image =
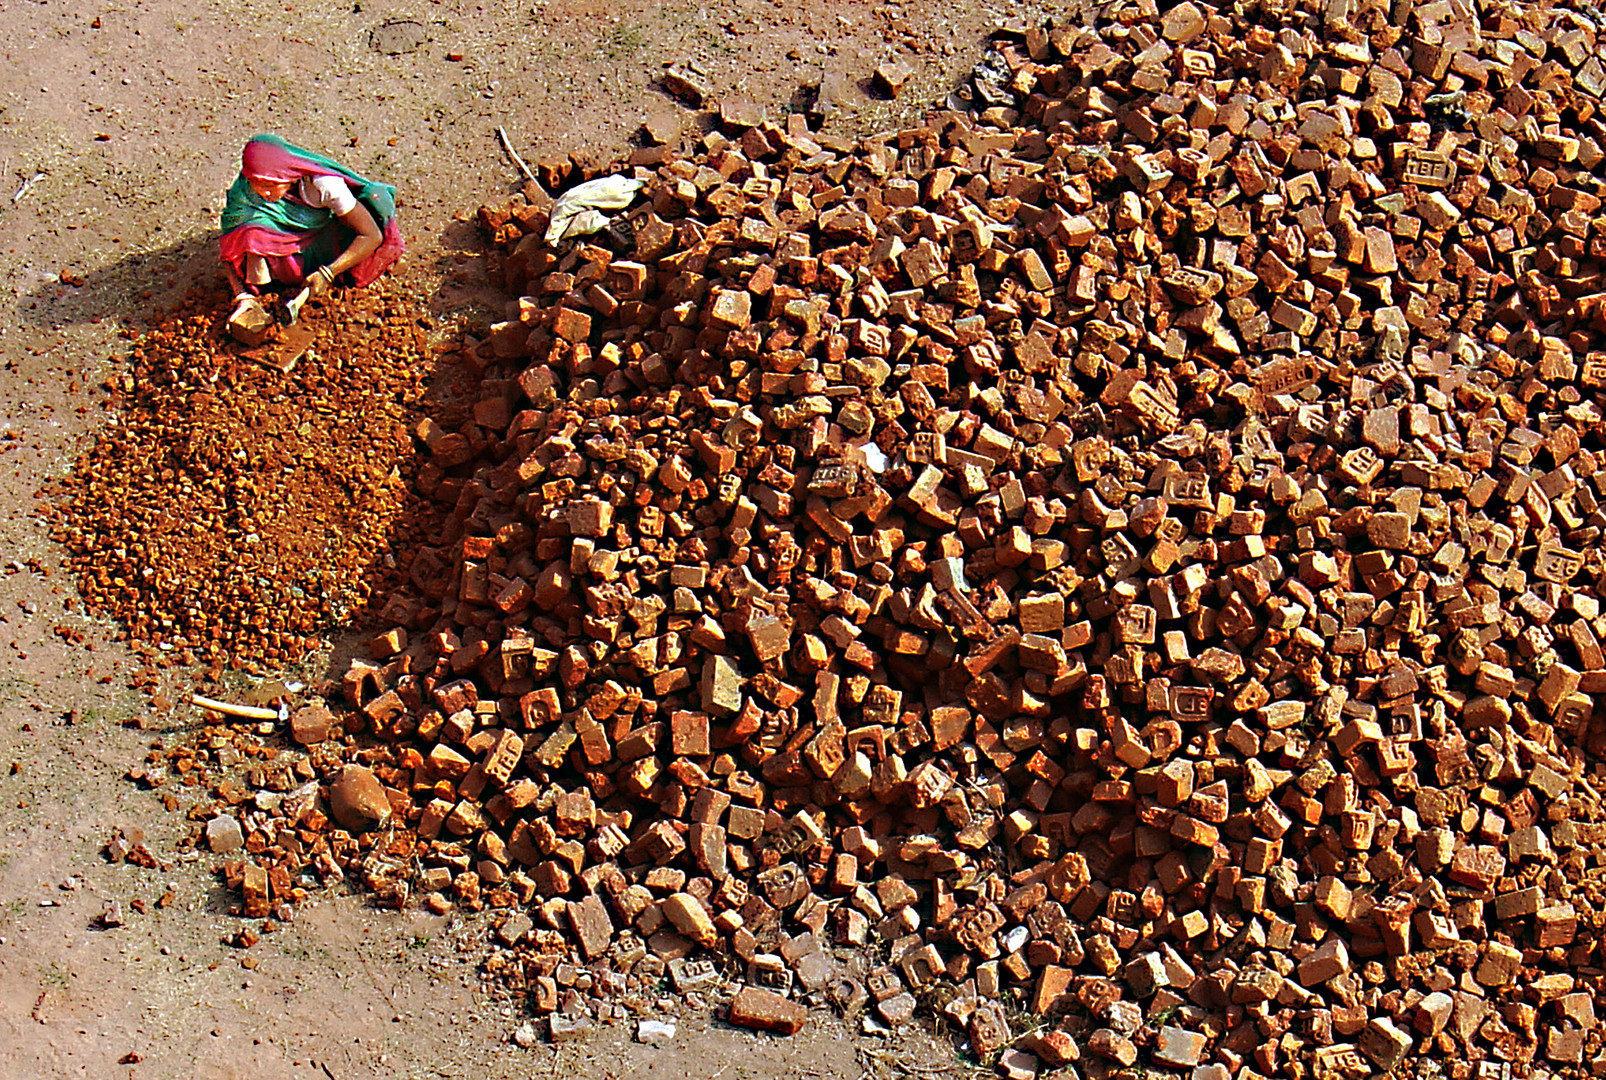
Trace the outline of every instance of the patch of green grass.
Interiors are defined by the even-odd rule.
[[[49,966],[41,975],[41,984],[48,988],[64,989],[69,981],[67,972],[53,962]]]
[[[37,691],[37,685],[32,681],[19,676],[7,674],[0,676],[0,693],[9,696]]]
[[[628,58],[639,52],[652,42],[653,36],[648,27],[642,24],[621,24],[611,29],[603,38],[598,48],[600,54],[610,60],[619,60]]]
[[[728,32],[718,27],[702,27],[699,36],[701,41],[709,51],[724,56],[733,56],[737,51],[737,45],[732,35]]]
[[[137,693],[125,690],[108,699],[103,699],[86,704],[80,709],[79,716],[80,722],[87,725],[102,726],[117,726],[127,723],[140,714],[142,710],[142,703]]]
[[[332,964],[333,958],[328,948],[322,945],[311,946],[296,940],[290,935],[286,935],[280,946],[284,957],[309,965],[315,962],[320,962],[326,965]]]

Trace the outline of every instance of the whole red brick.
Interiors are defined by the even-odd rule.
[[[804,1006],[786,999],[772,992],[753,987],[746,987],[737,993],[730,1006],[728,1018],[731,1024],[782,1035],[792,1035],[799,1031],[807,1021],[808,1011]]]

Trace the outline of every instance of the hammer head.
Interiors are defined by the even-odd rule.
[[[311,287],[304,287],[292,295],[281,299],[278,312],[279,322],[284,325],[290,325],[296,322],[304,305],[311,297]]]

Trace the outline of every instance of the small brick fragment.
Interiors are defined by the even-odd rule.
[[[382,827],[390,820],[392,809],[388,796],[374,773],[369,769],[355,765],[347,765],[330,787],[330,812],[335,821],[350,832],[357,833],[370,831]]]

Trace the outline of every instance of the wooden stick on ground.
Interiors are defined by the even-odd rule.
[[[510,140],[503,127],[497,126],[496,131],[505,150],[526,178],[533,182],[536,178],[532,171],[512,146]]]
[[[205,709],[227,715],[245,719],[270,721],[279,719],[279,713],[276,709],[235,704],[208,698],[198,694],[192,694],[192,704]]]

